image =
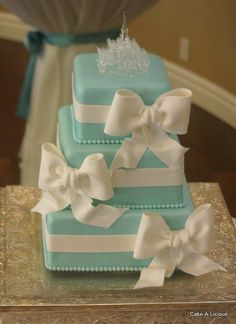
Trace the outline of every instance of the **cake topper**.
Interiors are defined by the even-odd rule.
[[[98,54],[98,68],[101,74],[106,74],[120,76],[133,76],[142,74],[146,74],[149,64],[149,59],[146,51],[139,46],[135,39],[130,39],[128,33],[126,12],[123,12],[123,23],[121,28],[121,32],[118,38],[115,40],[107,39],[107,47],[101,48],[97,48]]]

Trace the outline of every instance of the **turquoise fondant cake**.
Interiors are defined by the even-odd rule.
[[[34,209],[42,214],[42,223],[45,263],[46,267],[51,270],[100,271],[142,271],[141,280],[137,288],[148,286],[142,276],[148,276],[155,269],[158,278],[155,286],[162,285],[164,277],[171,275],[176,267],[196,275],[199,269],[189,270],[185,256],[185,248],[187,259],[193,257],[195,249],[187,250],[194,235],[194,224],[203,217],[211,223],[210,206],[207,205],[194,210],[184,173],[184,155],[187,150],[179,143],[177,135],[186,133],[189,119],[191,91],[187,89],[171,90],[161,59],[155,55],[149,55],[150,65],[146,74],[133,77],[127,76],[100,75],[97,65],[97,54],[83,54],[75,58],[73,72],[73,105],[61,108],[59,113],[57,146],[50,144],[43,144],[39,182],[39,186],[43,191],[43,197]],[[218,267],[208,259],[209,270],[204,269],[202,273]]]

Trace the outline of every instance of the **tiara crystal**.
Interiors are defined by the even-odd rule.
[[[127,14],[123,13],[123,23],[119,37],[115,40],[107,39],[107,47],[101,48],[97,47],[98,57],[98,61],[97,63],[100,74],[106,74],[118,76],[133,76],[142,74],[146,74],[148,69],[149,63],[149,58],[145,50],[139,46],[135,39],[130,39],[128,33],[128,29],[126,23],[126,15]]]

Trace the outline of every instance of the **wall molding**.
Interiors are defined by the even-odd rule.
[[[205,110],[223,121],[236,129],[236,96],[218,85],[195,73],[185,68],[174,63],[164,59],[164,61],[171,83],[174,88],[185,87],[191,89],[193,93],[193,103],[194,103]]]
[[[193,91],[193,102],[211,114],[222,120],[236,129],[236,96],[218,85],[195,73],[183,67],[165,59],[164,60],[171,83],[174,88],[183,87],[187,87]],[[25,32],[33,28],[24,23],[12,13],[0,11],[0,37],[9,40],[23,42]]]

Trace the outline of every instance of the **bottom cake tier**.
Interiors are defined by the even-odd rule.
[[[68,271],[139,271],[150,263],[151,259],[138,260],[133,257],[136,236],[139,226],[142,214],[146,212],[157,213],[161,215],[171,230],[179,230],[183,229],[186,221],[190,215],[194,208],[187,184],[184,184],[184,196],[185,206],[181,208],[149,209],[150,210],[140,209],[130,209],[123,214],[110,228],[104,228],[81,224],[75,219],[70,208],[60,211],[47,214],[42,220],[43,241],[44,249],[45,265],[49,270]]]

